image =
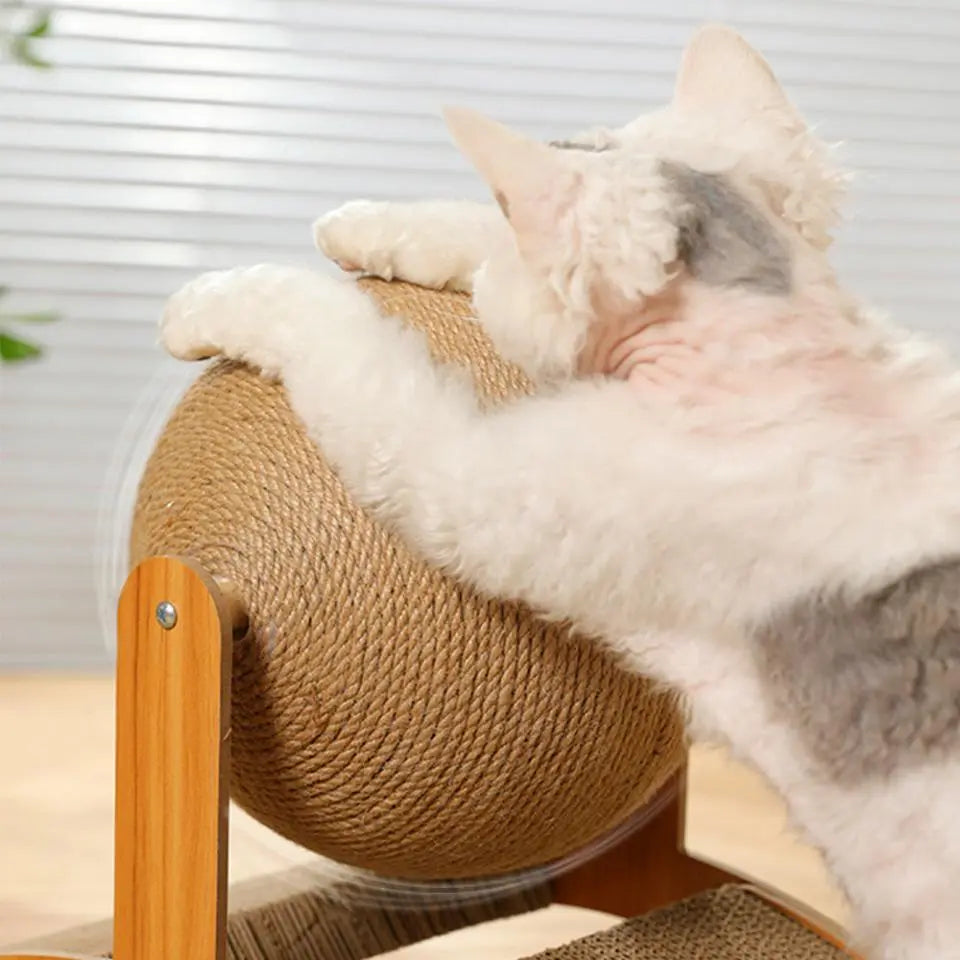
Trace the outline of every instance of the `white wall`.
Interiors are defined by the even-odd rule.
[[[706,18],[732,21],[766,52],[795,99],[828,138],[848,140],[847,161],[862,170],[838,253],[849,281],[908,323],[959,339],[960,276],[951,266],[960,248],[960,6],[959,0],[675,0],[668,4],[651,0],[341,0],[79,0],[57,4],[54,33],[43,52],[58,65],[46,74],[0,66],[0,282],[14,286],[20,307],[58,307],[67,319],[42,331],[49,358],[28,369],[0,370],[0,665],[103,663],[106,654],[95,602],[94,543],[100,494],[123,424],[163,362],[154,343],[154,323],[163,297],[199,270],[267,259],[315,262],[307,227],[316,213],[352,197],[484,196],[482,190],[447,141],[437,113],[444,102],[468,102],[540,136],[564,135],[597,123],[617,124],[666,100],[681,45],[695,24]],[[173,380],[193,373],[178,367]]]

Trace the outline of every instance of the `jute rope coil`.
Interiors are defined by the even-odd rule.
[[[423,563],[395,537],[354,506],[289,408],[283,389],[239,365],[219,361],[202,374],[174,413],[149,460],[141,482],[132,530],[131,561],[162,553],[192,557],[213,574],[236,583],[249,615],[249,630],[235,645],[232,734],[232,790],[238,803],[274,831],[323,855],[390,876],[444,878],[491,875],[546,863],[581,848],[641,809],[679,768],[683,732],[675,701],[643,678],[623,674],[589,642],[542,623],[518,606],[484,600]],[[531,389],[521,373],[495,356],[461,295],[426,291],[412,286],[366,281],[367,290],[389,311],[426,332],[438,358],[467,365],[483,398],[494,402]]]

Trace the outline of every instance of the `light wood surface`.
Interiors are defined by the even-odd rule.
[[[112,678],[100,676],[0,676],[0,945],[15,943],[109,916],[112,908],[114,697]],[[750,877],[773,885],[839,921],[845,917],[845,907],[818,855],[791,834],[782,802],[757,775],[734,762],[721,750],[697,747],[692,752],[688,787],[687,846],[692,852]],[[229,882],[244,880],[313,859],[231,808]]]
[[[686,822],[686,847],[691,853],[766,887],[772,888],[805,905],[835,925],[845,927],[849,917],[848,905],[832,879],[820,854],[801,841],[791,827],[785,804],[758,773],[732,760],[726,751],[718,747],[700,746],[694,748],[688,773],[688,804]]]
[[[226,913],[226,824],[231,626],[228,614],[221,615],[210,581],[180,561],[159,556],[142,562],[130,575],[119,601],[118,616],[114,957],[118,960],[168,960],[175,957],[218,960],[225,955],[224,928]],[[154,614],[161,602],[172,603],[177,621],[166,630]]]

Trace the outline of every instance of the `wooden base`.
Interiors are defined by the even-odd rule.
[[[117,960],[225,960],[231,636],[245,615],[237,598],[188,561],[158,556],[142,562],[129,576],[118,604],[117,728],[114,956]],[[603,855],[556,880],[553,893],[557,902],[588,907],[624,916],[634,916],[739,878],[688,856],[682,848],[683,790],[679,788],[646,826]],[[55,960],[48,957],[10,955],[0,960]]]
[[[558,878],[553,885],[555,902],[598,910],[626,917],[638,916],[725,884],[746,882],[742,878],[690,856],[684,849],[685,791],[682,781],[673,785],[672,796],[656,816],[640,830],[597,858]],[[754,886],[754,890],[797,922],[807,927],[829,943],[845,951],[851,960],[861,960],[842,942],[842,933],[826,919],[803,910],[802,906],[771,891]]]
[[[669,799],[659,812],[645,826],[605,853],[557,879],[554,884],[555,902],[590,908],[628,917],[636,916],[696,894],[740,879],[688,855],[683,848],[684,790],[682,782],[668,784]]]

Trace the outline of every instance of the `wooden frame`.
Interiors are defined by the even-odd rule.
[[[114,937],[114,960],[226,960],[226,934],[231,644],[234,631],[245,627],[245,614],[230,584],[218,584],[193,562],[173,557],[154,557],[144,561],[131,572],[118,602]],[[659,812],[641,829],[603,855],[554,881],[555,901],[633,916],[740,878],[688,856],[683,848],[683,784],[672,784]],[[7,955],[0,960],[27,960],[27,956]],[[52,960],[34,953],[28,960]]]
[[[146,560],[132,572],[118,603],[117,722],[114,949],[115,960],[162,960],[181,957],[225,960],[230,685],[232,620],[215,584],[203,572],[180,560],[159,557]],[[158,608],[169,603],[169,626],[163,626]]]
[[[637,916],[701,892],[729,883],[741,882],[740,878],[688,855],[684,843],[685,784],[682,776],[666,786],[663,801],[655,804],[659,810],[642,828],[628,835],[623,841],[600,856],[557,878],[553,883],[555,902],[590,908],[628,917]]]

